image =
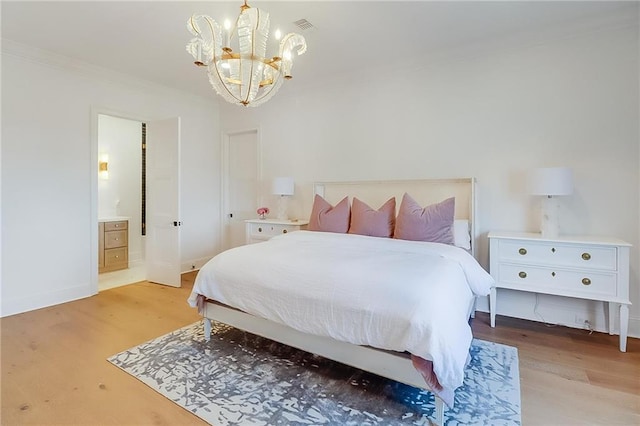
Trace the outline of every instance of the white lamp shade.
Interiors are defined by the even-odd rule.
[[[272,193],[276,195],[287,195],[289,196],[294,195],[294,179],[291,177],[275,177],[272,183]]]
[[[562,167],[556,167],[552,168],[538,168],[533,171],[530,177],[530,193],[534,195],[557,196],[570,195],[573,191],[573,181],[571,169]]]

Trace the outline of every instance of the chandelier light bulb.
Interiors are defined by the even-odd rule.
[[[245,0],[234,26],[230,20],[225,20],[222,26],[210,17],[205,15],[193,15],[187,22],[188,31],[195,37],[187,44],[186,49],[195,59],[195,64],[207,68],[209,80],[215,91],[227,101],[236,104],[246,106],[257,106],[269,100],[278,90],[286,79],[291,79],[291,74],[293,51],[300,55],[306,52],[306,42],[303,36],[293,33],[289,33],[283,36],[279,29],[275,31],[274,37],[278,51],[267,55],[270,22],[268,13],[249,6]]]

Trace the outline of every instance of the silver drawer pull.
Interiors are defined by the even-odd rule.
[[[258,232],[262,232],[262,228],[260,226],[258,229]]]
[[[518,274],[520,278],[524,278],[523,279],[527,277],[527,273],[523,271],[520,271],[522,272],[518,272],[520,273]]]
[[[286,234],[288,232],[285,228],[283,231],[283,234]]]
[[[583,252],[581,256],[583,260],[589,260],[591,259],[591,255],[589,253],[585,252],[584,254]]]
[[[591,284],[591,280],[588,278],[583,278],[582,280],[582,284],[585,285],[589,285]]]
[[[520,248],[518,252],[519,252],[520,255],[525,255],[527,254],[527,250],[524,248]]]

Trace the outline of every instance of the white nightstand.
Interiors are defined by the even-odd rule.
[[[608,332],[613,335],[614,312],[619,304],[620,328],[620,350],[625,353],[629,318],[628,308],[631,303],[629,299],[629,256],[630,244],[619,239],[596,237],[562,236],[551,239],[532,233],[506,233],[490,232],[488,236],[490,243],[490,272],[496,282],[496,286],[491,289],[490,300],[491,327],[495,327],[497,289],[501,288],[608,302]]]
[[[267,240],[274,236],[294,231],[306,229],[309,220],[299,220],[295,221],[289,220],[261,219],[252,219],[250,220],[245,220],[246,226],[246,243],[248,244],[255,243]]]

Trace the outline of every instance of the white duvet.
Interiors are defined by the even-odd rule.
[[[466,250],[447,245],[345,234],[299,231],[275,237],[266,242],[238,247],[221,253],[208,262],[198,273],[189,302],[195,308],[198,294],[261,317],[284,324],[303,332],[330,337],[342,341],[396,351],[407,351],[414,355],[433,361],[434,372],[444,389],[455,389],[463,384],[464,372],[472,337],[467,315],[474,295],[487,295],[493,282],[492,278]]]

